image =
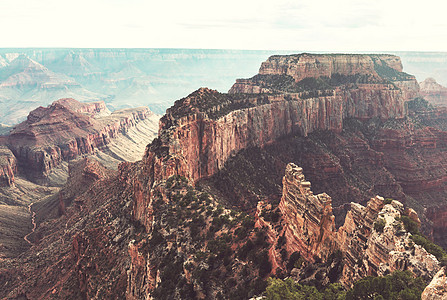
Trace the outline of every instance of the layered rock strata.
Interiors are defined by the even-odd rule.
[[[26,169],[28,175],[33,179],[46,176],[63,162],[75,159],[80,156],[94,153],[110,144],[114,139],[121,135],[125,135],[129,130],[145,120],[156,118],[147,108],[129,109],[110,113],[103,102],[85,104],[72,99],[62,99],[45,108],[40,107],[32,111],[26,120],[18,125],[12,130],[5,143],[14,154],[20,166]]]
[[[335,218],[332,212],[331,198],[326,193],[314,195],[311,189],[311,183],[305,180],[302,169],[293,164],[288,164],[286,168],[286,173],[283,179],[283,195],[279,207],[286,221],[285,236],[288,244],[288,248],[291,253],[296,251],[300,253],[308,260],[313,260],[315,256],[326,259],[329,255],[336,247],[333,235],[335,231]]]
[[[161,120],[159,148],[169,149],[170,156],[176,156],[180,153],[186,161],[191,162],[191,169],[184,172],[194,180],[211,175],[221,168],[230,155],[250,146],[262,146],[272,142],[282,136],[293,133],[305,135],[316,130],[328,130],[341,131],[344,118],[351,117],[365,119],[377,117],[385,119],[390,118],[401,118],[405,115],[404,98],[401,90],[391,83],[345,85],[333,88],[331,93],[321,90],[311,97],[304,93],[245,94],[241,95],[235,85],[227,95],[208,89],[201,89],[178,101],[174,105]],[[349,66],[352,76],[372,71],[368,67],[357,72],[358,66]],[[365,56],[366,60],[371,60],[370,56]],[[161,137],[169,134],[169,139]],[[373,75],[383,80],[379,75]],[[284,69],[278,66],[278,70]],[[313,75],[306,73],[308,77]]]
[[[431,222],[431,234],[434,240],[438,242],[442,247],[447,247],[447,205],[437,205],[439,206],[434,206],[427,209],[426,215]]]
[[[305,78],[312,77],[330,77],[334,74],[349,75],[355,74],[368,75],[378,75],[377,68],[379,67],[391,69],[402,73],[402,64],[399,57],[392,55],[366,55],[344,54],[312,54],[304,53],[296,55],[279,55],[271,56],[267,61],[262,63],[259,72],[262,75],[278,75],[285,74],[293,77],[295,81],[299,81]]]
[[[372,119],[404,118],[406,94],[393,83],[400,81],[415,81],[413,76],[403,73],[399,58],[394,56],[366,55],[354,55],[352,59],[347,59],[350,55],[311,55],[303,54],[282,58],[271,67],[261,66],[260,75],[271,74],[284,74],[297,77],[293,81],[298,80],[302,77],[322,76],[338,74],[342,77],[330,82],[329,89],[327,84],[317,84],[310,92],[307,86],[298,86],[305,91],[291,93],[274,79],[267,82],[276,89],[253,94],[241,93],[247,91],[237,82],[227,95],[213,90],[202,88],[175,103],[160,121],[159,137],[147,148],[143,160],[150,176],[149,183],[152,187],[173,175],[185,176],[193,182],[213,175],[224,166],[229,157],[244,149],[251,147],[262,147],[290,134],[300,134],[306,137],[309,133],[319,130],[329,130],[341,133],[345,118]],[[330,61],[333,66],[330,73],[326,74],[327,65],[315,62],[316,72],[311,72],[305,67],[299,71],[287,71],[287,66],[291,66],[303,59]],[[137,210],[134,213],[138,216],[146,214]],[[267,62],[276,61],[278,57],[271,57]],[[146,207],[146,204],[138,202],[137,207]]]
[[[439,269],[439,263],[436,258],[420,246],[414,244],[410,238],[411,234],[404,230],[400,218],[404,213],[404,207],[399,201],[393,201],[389,204],[385,204],[383,198],[379,196],[371,199],[365,207],[357,203],[351,203],[351,208],[347,213],[343,226],[336,230],[334,224],[334,218],[332,211],[331,198],[325,194],[314,195],[310,188],[310,183],[305,180],[302,169],[293,164],[289,164],[286,169],[286,173],[283,180],[283,195],[279,206],[284,218],[286,243],[289,252],[297,251],[312,262],[316,257],[326,260],[331,253],[340,250],[344,253],[345,263],[341,280],[345,286],[350,286],[357,280],[369,275],[385,275],[395,270],[410,270],[416,275],[430,280]],[[407,211],[414,219],[415,211]]]
[[[11,151],[6,147],[0,146],[0,187],[9,187],[14,185],[15,179],[15,175],[17,172],[17,161],[15,157]]]

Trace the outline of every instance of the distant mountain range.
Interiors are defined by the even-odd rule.
[[[260,63],[272,54],[287,54],[300,51],[259,51],[225,50],[163,49],[0,49],[0,123],[11,125],[21,122],[31,110],[39,106],[46,106],[59,98],[72,98],[82,101],[92,101],[103,100],[111,110],[129,107],[147,106],[156,113],[161,114],[178,99],[200,87],[209,87],[223,92],[227,92],[236,78],[249,77],[257,72]],[[399,52],[404,65],[404,70],[415,74],[420,82],[427,77],[434,77],[443,85],[447,85],[447,53]]]

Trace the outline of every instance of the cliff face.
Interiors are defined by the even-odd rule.
[[[7,187],[14,186],[15,176],[17,172],[17,161],[15,157],[11,151],[8,148],[0,146],[0,187]]]
[[[346,286],[367,275],[380,275],[395,270],[409,269],[419,276],[432,277],[439,267],[436,259],[419,246],[410,244],[410,234],[403,229],[399,217],[406,213],[396,200],[387,205],[381,197],[373,197],[366,206],[354,203],[345,205],[347,212],[343,227],[336,229],[331,197],[326,194],[314,195],[300,168],[295,165],[288,165],[283,180],[283,192],[278,210],[271,211],[272,205],[259,202],[254,218],[224,206],[217,197],[187,184],[214,175],[238,152],[255,147],[267,148],[276,142],[282,147],[281,138],[294,133],[298,143],[291,146],[328,185],[336,181],[335,190],[354,189],[344,193],[345,199],[361,201],[365,189],[370,193],[384,187],[398,194],[403,191],[391,173],[384,168],[386,149],[395,154],[407,151],[398,132],[389,140],[377,133],[388,124],[404,122],[406,94],[396,86],[406,77],[395,62],[391,62],[385,57],[379,61],[359,56],[347,63],[332,62],[331,78],[313,77],[316,81],[296,82],[293,76],[286,88],[274,78],[266,77],[251,80],[257,84],[263,80],[265,92],[256,94],[223,94],[207,89],[201,89],[177,102],[160,121],[159,137],[148,145],[142,161],[121,163],[117,174],[108,174],[97,165],[87,162],[71,173],[76,179],[67,181],[68,189],[63,190],[54,201],[58,204],[59,218],[44,221],[37,230],[31,252],[34,256],[22,266],[23,260],[0,270],[0,280],[6,286],[0,295],[35,298],[39,295],[75,296],[79,298],[109,298],[113,295],[135,299],[152,297],[217,299],[221,294],[240,299],[262,293],[263,280],[274,271],[285,271],[290,274],[299,261],[291,261],[292,253],[299,252],[311,265],[320,259],[326,261],[338,250],[345,254],[340,280]],[[78,112],[74,120],[64,114],[69,109],[60,103],[45,109],[37,109],[24,124],[17,127],[12,133],[23,137],[22,147],[41,144],[67,145],[41,153],[50,163],[54,157],[71,157],[105,144],[108,136],[92,117]],[[47,111],[61,132],[64,126],[57,117],[68,121],[80,134],[75,141],[48,132]],[[409,144],[431,149],[430,130],[423,129]],[[283,165],[279,158],[271,163],[283,171]],[[234,208],[242,208],[233,190]],[[61,259],[55,262],[51,253],[59,253]],[[273,154],[284,159],[285,152],[277,151]],[[16,281],[17,273],[24,276],[25,281]],[[377,222],[384,225],[382,230],[374,228]],[[113,132],[115,127],[102,123]],[[47,274],[42,279],[35,274]],[[251,175],[257,179],[256,169]],[[256,190],[253,196],[260,200]],[[261,157],[257,165],[266,159]]]
[[[405,113],[403,92],[380,76],[372,69],[375,64],[370,56],[355,56],[355,63],[350,60],[340,62],[331,56],[330,64],[335,66],[333,72],[343,72],[351,76],[373,72],[371,83],[354,83],[345,78],[345,84],[334,85],[329,89],[320,87],[312,94],[305,92],[290,93],[283,91],[265,94],[240,94],[241,89],[246,92],[244,88],[239,89],[237,84],[231,89],[229,95],[206,89],[200,89],[187,97],[178,101],[174,105],[161,120],[158,147],[166,150],[169,156],[189,164],[181,173],[194,181],[215,174],[224,164],[230,156],[242,149],[255,146],[261,147],[274,141],[280,137],[294,133],[298,133],[305,136],[316,130],[330,130],[341,132],[344,118],[368,119],[377,117],[383,119],[404,117]],[[386,56],[381,63],[397,60],[399,58]],[[286,57],[289,65],[297,64],[291,58]],[[279,71],[285,69],[274,63],[275,70]],[[309,72],[306,77],[321,75]],[[400,72],[400,68],[396,67],[395,63],[389,63],[394,67]],[[260,70],[269,69],[263,65]],[[324,70],[328,67],[317,65]],[[308,70],[305,68],[299,72]]]
[[[445,248],[447,245],[447,239],[446,241],[447,233],[447,205],[440,205],[434,206],[428,209],[426,214],[428,219],[432,222],[431,229],[431,234],[433,238],[437,243]]]
[[[380,67],[385,68],[389,68],[398,72],[402,72],[402,65],[399,57],[391,55],[355,55],[333,54],[324,55],[308,54],[304,53],[299,55],[279,56],[272,56],[260,66],[259,74],[266,75],[278,75],[285,74],[293,77],[297,81],[310,77],[329,77],[333,74],[351,75],[356,74],[372,75],[377,75],[376,68]]]
[[[59,104],[73,111],[91,116],[92,117],[99,117],[109,115],[111,114],[104,101],[93,102],[85,103],[79,102],[74,99],[70,98],[65,98],[57,100],[53,104]]]
[[[313,260],[315,256],[325,259],[333,252],[336,247],[335,241],[333,235],[335,231],[335,218],[332,212],[331,198],[326,194],[313,195],[310,182],[306,181],[302,173],[302,169],[293,164],[289,164],[286,168],[286,173],[283,179],[283,195],[279,206],[285,220],[286,227],[285,232],[288,250],[292,253],[296,251],[300,253],[308,260]]]
[[[6,144],[16,157],[19,165],[26,169],[31,179],[38,179],[46,176],[63,162],[75,159],[79,156],[94,153],[110,144],[113,140],[129,131],[138,124],[155,116],[146,108],[130,109],[110,113],[103,102],[84,104],[72,99],[61,99],[46,108],[40,107],[31,112],[26,120],[15,127],[7,138]]]
[[[447,88],[437,83],[435,79],[433,78],[428,78],[421,82],[420,85],[420,93],[423,98],[427,100],[432,104],[436,106],[446,106],[447,104]]]
[[[404,230],[399,218],[404,215],[403,205],[397,201],[393,201],[389,204],[385,204],[383,198],[379,196],[371,199],[365,207],[357,203],[351,203],[345,218],[344,225],[336,230],[334,224],[334,217],[332,211],[331,198],[325,194],[314,195],[310,189],[310,183],[305,180],[302,169],[293,164],[289,164],[286,169],[286,173],[283,180],[283,195],[279,206],[284,219],[285,225],[286,248],[290,252],[299,251],[307,260],[314,261],[316,256],[326,261],[330,254],[340,249],[345,257],[341,281],[347,286],[351,286],[355,281],[368,275],[383,276],[395,270],[410,270],[417,275],[430,280],[439,269],[439,263],[436,258],[420,246],[414,244],[410,238],[411,234]],[[379,229],[375,228],[375,223],[383,223],[383,227]],[[414,211],[407,211],[414,218],[418,218]]]
[[[261,68],[259,76],[283,74],[294,77],[288,88],[282,82],[270,77],[261,79],[269,89],[259,94],[246,94],[243,85],[236,83],[227,95],[203,88],[176,102],[160,121],[159,137],[147,149],[143,160],[151,175],[150,184],[155,185],[173,175],[183,175],[194,182],[213,175],[224,166],[229,157],[244,149],[251,147],[262,147],[272,143],[281,137],[293,134],[307,135],[317,130],[331,130],[335,132],[341,132],[345,118],[369,119],[374,118],[386,119],[393,118],[403,118],[405,114],[405,93],[396,86],[396,82],[405,81],[414,82],[414,77],[401,72],[400,59],[394,56],[345,55],[302,55],[270,58]],[[316,77],[320,81],[309,83],[294,85],[303,76],[310,78]],[[301,67],[300,59],[314,60],[314,67]],[[246,82],[257,82],[256,76]],[[320,76],[333,76],[330,80]],[[136,215],[145,215],[137,210]],[[325,63],[316,63],[320,59]],[[295,92],[288,92],[289,87]],[[136,205],[143,208],[147,205]],[[316,72],[309,71],[316,68]]]

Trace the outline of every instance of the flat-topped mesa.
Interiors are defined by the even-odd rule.
[[[343,120],[347,118],[369,119],[374,118],[386,119],[393,118],[401,118],[405,117],[404,92],[395,84],[398,79],[413,82],[414,77],[401,72],[402,68],[399,57],[388,55],[314,55],[305,54],[294,56],[273,56],[266,63],[284,64],[277,70],[287,73],[288,68],[295,70],[300,65],[299,61],[313,59],[316,68],[333,68],[329,77],[308,78],[298,82],[290,75],[261,74],[249,79],[253,84],[266,83],[266,92],[238,90],[238,83],[226,94],[205,88],[201,88],[188,96],[175,102],[160,121],[159,139],[146,149],[145,160],[150,164],[155,164],[147,158],[155,155],[148,152],[153,150],[157,157],[164,156],[165,166],[160,165],[155,168],[166,175],[153,175],[159,181],[166,180],[165,176],[177,171],[194,182],[202,178],[214,175],[225,163],[230,156],[247,147],[262,147],[288,134],[300,134],[305,136],[316,130],[329,130],[340,132],[343,128]],[[182,162],[182,166],[176,166],[176,162]],[[345,69],[344,74],[332,72],[340,72]],[[269,69],[264,65],[261,69]]]
[[[357,280],[369,275],[385,275],[395,270],[410,270],[416,275],[429,279],[433,277],[440,267],[436,258],[419,245],[415,245],[410,238],[411,234],[406,232],[400,218],[407,213],[412,219],[418,220],[417,215],[413,210],[405,210],[400,202],[393,200],[390,204],[386,204],[383,198],[379,196],[372,198],[365,207],[357,203],[351,203],[351,208],[347,213],[343,226],[336,230],[332,210],[331,198],[326,194],[313,195],[309,182],[305,180],[302,169],[291,162],[287,167],[283,181],[283,194],[279,206],[284,220],[286,243],[286,247],[289,253],[297,251],[309,261],[314,261],[317,256],[324,261],[337,250],[341,250],[344,255],[344,266],[341,281],[345,286],[349,287]]]
[[[84,104],[72,99],[61,99],[46,107],[40,107],[30,112],[27,120],[19,124],[12,130],[7,138],[7,144],[17,159],[20,165],[26,168],[28,174],[35,179],[42,176],[47,176],[53,168],[57,166],[63,161],[74,159],[81,155],[91,154],[107,145],[118,135],[127,131],[141,121],[153,115],[147,108],[140,108],[121,110],[109,114],[107,108],[99,102],[91,104]]]
[[[265,62],[262,63],[259,72],[260,75],[289,75],[297,82],[310,77],[316,78],[321,77],[330,77],[336,74],[348,76],[353,75],[367,75],[380,76],[386,70],[391,73],[401,73],[403,68],[399,57],[392,55],[374,55],[352,54],[314,54],[305,53],[301,54],[282,56],[278,55],[272,56]]]

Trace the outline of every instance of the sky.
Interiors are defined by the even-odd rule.
[[[447,31],[446,4],[439,0],[412,1],[394,0],[308,0],[304,1],[274,0],[181,0],[145,0],[79,0],[75,1],[57,0],[0,0],[0,48],[15,47],[74,47],[97,48],[188,48],[221,49],[286,50],[333,51],[447,51]]]

